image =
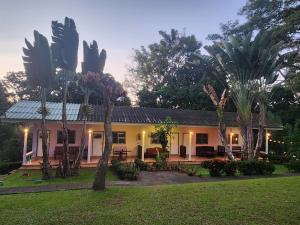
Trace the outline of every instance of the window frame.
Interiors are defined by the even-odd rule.
[[[196,141],[196,145],[205,145],[206,144],[207,145],[209,141],[209,137],[208,133],[196,133]],[[205,135],[206,137],[206,141],[205,142],[201,142],[204,140],[199,137],[197,137],[199,135]]]
[[[68,144],[76,144],[76,130],[72,130],[68,129],[68,134],[69,140],[68,138],[69,142]],[[62,130],[57,130],[57,133],[56,144],[63,144],[62,134]],[[72,142],[70,142],[70,135],[71,137],[70,132],[74,132],[74,138],[72,139],[71,140],[75,140]],[[61,137],[61,142],[60,140]]]
[[[126,132],[124,131],[113,131],[112,134],[112,143],[115,144],[126,144]],[[115,142],[114,138],[115,140],[114,134],[117,134],[117,142]],[[120,133],[124,134],[124,138],[119,136]],[[121,140],[124,139],[124,143],[119,141]]]

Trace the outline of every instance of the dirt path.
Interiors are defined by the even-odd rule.
[[[278,177],[300,176],[300,174],[284,174],[268,176],[247,176],[225,177],[203,177],[189,176],[183,173],[176,172],[170,171],[164,171],[160,172],[140,172],[139,180],[135,181],[122,181],[124,180],[116,181],[108,181],[107,186],[124,186],[122,187],[130,186],[149,186],[171,184],[182,184],[186,183],[209,182],[225,181],[234,180],[259,179],[270,179]],[[87,189],[91,189],[92,185],[91,183],[79,183],[77,184],[55,184],[35,186],[22,187],[0,188],[0,195],[15,194],[27,193],[50,192],[55,191],[74,190]]]

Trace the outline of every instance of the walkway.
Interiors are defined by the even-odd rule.
[[[203,177],[189,176],[186,174],[177,172],[169,171],[164,171],[160,172],[140,172],[139,180],[135,181],[125,181],[121,180],[117,181],[108,181],[108,186],[124,186],[122,187],[131,186],[149,186],[171,184],[198,183],[201,182],[214,182],[221,181],[238,180],[253,179],[272,178],[281,177],[296,176],[300,176],[300,174],[286,174],[267,176],[247,176],[225,177]],[[55,184],[35,186],[22,187],[0,188],[0,195],[14,194],[27,193],[50,192],[55,191],[74,190],[87,189],[91,189],[92,185],[91,183],[79,183],[77,184]]]

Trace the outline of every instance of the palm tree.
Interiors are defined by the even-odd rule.
[[[219,121],[218,134],[227,155],[230,160],[235,160],[233,153],[232,155],[232,151],[229,147],[227,142],[226,133],[226,126],[224,120],[224,109],[227,101],[229,97],[227,94],[227,90],[225,88],[221,96],[220,101],[214,89],[211,85],[208,85],[203,87],[204,92],[210,97],[212,102],[216,108],[217,114]]]
[[[89,97],[92,92],[97,88],[97,83],[98,83],[104,68],[106,57],[106,53],[104,49],[101,52],[99,56],[98,44],[95,40],[89,47],[86,41],[83,41],[83,46],[84,60],[82,63],[82,76],[80,80],[80,86],[82,87],[84,94],[84,102],[81,108],[83,115],[83,126],[82,131],[81,142],[79,152],[73,166],[73,171],[75,174],[79,172],[78,171],[86,143],[86,123],[88,115],[91,111],[91,107],[89,105]]]
[[[40,88],[41,100],[41,107],[39,111],[42,117],[41,122],[42,141],[43,161],[42,168],[43,178],[47,180],[50,176],[49,171],[48,148],[47,139],[46,116],[50,113],[46,107],[46,94],[47,90],[50,86],[54,75],[54,69],[53,69],[51,53],[47,38],[45,37],[37,31],[34,31],[34,41],[33,46],[26,38],[25,43],[27,48],[23,48],[24,55],[23,58],[27,79],[31,85],[36,86]]]
[[[272,33],[261,31],[255,36],[251,33],[233,36],[229,37],[228,39],[205,48],[216,62],[219,70],[226,73],[226,85],[229,86],[232,98],[237,110],[238,115],[237,119],[243,139],[242,149],[243,157],[251,159],[255,157],[255,151],[253,147],[252,114],[251,108],[255,102],[256,95],[259,91],[259,83],[262,78],[270,83],[275,81],[277,77],[277,73],[282,67],[283,60],[279,55],[282,43],[280,42],[275,43],[271,41],[272,39]]]
[[[55,67],[61,69],[63,82],[63,94],[62,117],[63,148],[64,149],[63,153],[62,174],[64,176],[70,176],[71,174],[69,159],[68,133],[67,122],[66,107],[68,88],[68,84],[71,78],[75,73],[77,65],[77,58],[79,41],[79,37],[74,20],[67,17],[65,17],[64,24],[60,23],[56,21],[52,21],[52,31],[53,35],[52,37],[53,43],[51,47],[52,48],[53,56]]]

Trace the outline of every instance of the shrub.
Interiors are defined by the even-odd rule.
[[[191,166],[188,170],[188,175],[191,176],[195,176],[198,170],[197,166]]]
[[[231,161],[227,162],[224,166],[224,171],[227,177],[228,176],[234,176],[236,174],[237,170],[237,163],[234,161]]]
[[[213,161],[205,162],[204,166],[206,166],[203,168],[208,168],[210,176],[214,177],[221,176],[224,171],[224,169],[226,162],[221,160],[211,160]]]
[[[239,171],[244,175],[258,175],[271,174],[273,173],[275,169],[274,165],[269,162],[264,161],[252,160],[248,160],[246,161],[240,161],[238,164]]]
[[[280,164],[287,163],[289,162],[291,157],[287,155],[279,155],[269,154],[268,157],[269,161],[275,164]]]
[[[139,159],[136,159],[135,162],[136,167],[140,169],[139,170],[143,171],[147,171],[149,169],[149,165],[143,161]]]
[[[294,160],[290,161],[287,165],[287,166],[289,170],[289,171],[296,172],[300,172],[300,160]]]
[[[7,174],[13,170],[20,168],[22,164],[21,162],[4,162],[0,163],[0,174]]]
[[[113,160],[111,161],[112,165],[112,168],[113,170],[117,175],[120,179],[133,180],[137,180],[138,178],[138,168],[134,165],[136,164],[131,164],[127,165],[121,164],[122,163],[118,160]]]

